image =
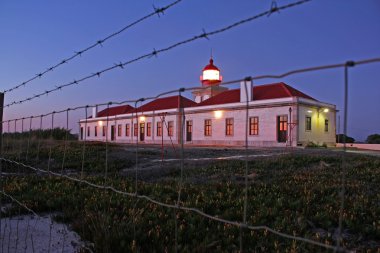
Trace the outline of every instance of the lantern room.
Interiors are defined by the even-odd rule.
[[[200,79],[202,83],[202,86],[209,86],[216,85],[222,82],[222,77],[220,74],[220,70],[213,64],[213,60],[211,57],[209,64],[204,67],[202,72],[202,76],[200,76]]]
[[[199,103],[208,99],[229,89],[220,85],[219,85],[222,81],[222,76],[220,75],[220,71],[218,67],[216,67],[213,63],[213,58],[211,57],[208,65],[205,66],[202,71],[202,75],[200,76],[200,80],[202,84],[202,88],[195,90],[192,92],[195,102]]]

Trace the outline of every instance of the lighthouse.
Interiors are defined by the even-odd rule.
[[[195,102],[199,103],[203,101],[224,91],[229,90],[226,88],[219,85],[222,81],[222,76],[220,73],[220,69],[216,66],[214,65],[214,61],[212,57],[211,57],[209,61],[209,64],[204,67],[202,71],[202,76],[201,74],[200,79],[202,86],[203,87],[198,90],[196,90],[192,93],[194,97]]]

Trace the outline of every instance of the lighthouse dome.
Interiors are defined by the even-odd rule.
[[[211,58],[208,65],[205,66],[202,71],[202,75],[200,78],[201,81],[203,86],[216,85],[220,83],[221,83],[222,79],[219,68],[215,66],[213,62],[214,62],[212,58]]]

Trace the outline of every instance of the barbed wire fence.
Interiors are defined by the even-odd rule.
[[[302,0],[296,2],[278,7],[271,6],[269,10],[245,19],[239,21],[210,32],[206,32],[204,28],[202,33],[184,40],[180,41],[158,50],[154,49],[150,52],[139,56],[130,60],[118,63],[103,69],[95,72],[91,74],[61,85],[56,85],[55,87],[33,95],[29,97],[19,100],[15,100],[12,102],[6,104],[2,107],[8,107],[29,102],[42,96],[50,94],[54,92],[60,91],[64,88],[79,84],[87,80],[97,77],[99,77],[103,74],[112,70],[119,69],[123,69],[127,66],[145,59],[158,56],[160,54],[174,49],[180,46],[188,44],[201,39],[208,39],[212,36],[222,33],[242,25],[260,18],[265,17],[274,12],[291,8],[306,3],[312,0]],[[23,84],[20,85],[15,87],[22,87]],[[29,80],[35,80],[33,78]]]
[[[347,250],[341,247],[343,219],[343,213],[345,198],[345,189],[346,161],[342,160],[342,184],[340,193],[339,238],[336,246],[326,244],[304,237],[287,234],[276,230],[265,225],[251,225],[247,223],[247,204],[249,187],[248,183],[248,151],[249,147],[247,140],[249,131],[245,131],[246,144],[244,146],[246,154],[244,158],[245,164],[244,204],[243,221],[229,220],[215,215],[211,215],[198,208],[185,206],[181,200],[181,191],[184,184],[183,180],[184,166],[187,159],[183,140],[183,136],[180,140],[178,147],[180,151],[179,165],[180,175],[177,188],[177,197],[172,204],[157,200],[149,195],[139,194],[138,188],[139,182],[138,175],[141,170],[139,160],[143,155],[139,147],[138,135],[136,136],[131,132],[135,149],[136,156],[134,182],[134,190],[126,191],[117,188],[111,185],[111,178],[106,177],[110,162],[108,158],[113,141],[108,138],[109,131],[106,135],[104,178],[103,183],[96,183],[85,178],[90,175],[91,168],[86,167],[89,156],[86,146],[90,144],[86,137],[90,135],[87,129],[88,107],[105,107],[107,111],[106,124],[108,132],[112,121],[116,131],[118,117],[109,113],[110,106],[134,104],[136,108],[138,103],[150,101],[176,93],[180,95],[184,92],[203,89],[195,86],[162,93],[155,96],[118,102],[110,102],[92,105],[85,105],[44,114],[2,121],[2,125],[6,128],[8,133],[12,132],[16,135],[5,137],[5,146],[0,159],[5,165],[17,169],[17,175],[33,172],[42,175],[61,178],[100,190],[104,190],[139,200],[143,200],[166,208],[173,209],[175,214],[175,249],[178,249],[178,217],[177,213],[179,210],[194,213],[208,219],[240,228],[242,230],[263,230],[291,240],[303,242],[339,252],[343,252]],[[51,126],[49,134],[51,139],[54,128],[59,125],[55,122],[57,115],[62,114],[66,124],[64,128],[68,131],[69,113],[75,111],[84,109],[85,128],[82,137],[79,167],[78,173],[68,174],[67,155],[70,151],[67,134],[65,134],[62,161],[54,169],[53,160],[59,160],[53,157],[53,151],[54,147],[50,140],[45,141],[41,138],[42,132],[38,136],[36,158],[37,163],[30,163],[33,158],[31,154],[31,132],[41,130],[43,125]],[[270,75],[250,76],[237,80],[221,83],[226,86],[265,78],[280,78],[301,73],[336,68],[345,68],[345,100],[344,135],[347,135],[347,113],[348,97],[347,93],[348,87],[348,68],[360,65],[380,62],[379,58],[356,61],[348,61],[344,63],[300,69],[277,75]],[[176,115],[182,119],[180,129],[182,137],[186,116],[180,102]],[[244,250],[242,231],[240,237],[240,251]],[[36,130],[31,129],[35,118],[39,124]],[[139,115],[137,111],[132,118],[139,124]],[[17,136],[17,131],[21,135],[27,133],[27,138],[23,140]],[[29,121],[29,129],[24,129],[24,121]],[[41,155],[43,146],[46,146],[45,154]],[[243,125],[248,126],[247,116]],[[249,114],[249,105],[244,111]],[[14,123],[13,131],[9,126]],[[42,124],[44,120],[51,123]],[[42,163],[37,162],[45,157]],[[22,125],[17,128],[17,122]],[[84,175],[85,168],[88,175]],[[133,123],[131,128],[135,129]]]
[[[154,11],[144,16],[125,26],[119,30],[114,32],[90,45],[87,47],[77,51],[72,55],[70,57],[63,59],[56,64],[49,67],[45,70],[26,80],[10,88],[4,90],[2,93],[6,94],[28,85],[33,81],[41,78],[48,73],[53,71],[61,66],[70,62],[76,58],[81,56],[91,50],[97,47],[101,47],[109,40],[121,34],[127,30],[144,21],[156,15],[160,16],[167,10],[172,7],[181,2],[183,0],[177,0],[163,7],[157,7],[153,6]]]
[[[175,252],[180,251],[183,246],[179,243],[182,223],[180,211],[193,214],[207,220],[239,229],[239,249],[242,253],[245,249],[244,231],[262,231],[276,235],[283,238],[337,252],[345,252],[350,250],[344,248],[342,234],[344,217],[343,212],[345,205],[345,184],[347,162],[343,151],[340,197],[339,224],[336,246],[319,241],[307,236],[285,233],[264,224],[250,224],[248,215],[249,209],[248,196],[250,186],[248,176],[249,169],[248,119],[250,107],[248,101],[245,108],[246,117],[243,123],[245,129],[244,162],[243,212],[238,214],[241,219],[234,219],[224,218],[222,213],[208,212],[197,206],[185,206],[186,194],[182,193],[185,188],[184,176],[186,162],[191,158],[186,156],[186,148],[184,144],[184,133],[186,118],[186,111],[181,102],[181,97],[184,92],[205,89],[197,86],[165,92],[151,97],[121,101],[79,106],[37,115],[2,121],[1,128],[7,130],[0,140],[1,155],[0,160],[1,194],[10,199],[13,204],[3,210],[21,214],[22,210],[27,211],[38,217],[37,212],[30,208],[28,200],[23,201],[23,193],[16,190],[17,194],[21,199],[11,195],[4,189],[10,187],[7,180],[12,175],[29,177],[35,175],[53,183],[57,183],[56,179],[70,182],[79,187],[98,191],[100,195],[110,193],[108,201],[104,206],[94,206],[95,211],[105,213],[110,210],[113,196],[124,196],[132,200],[131,222],[133,237],[132,249],[136,250],[138,239],[137,233],[138,217],[142,213],[137,205],[144,202],[143,206],[154,205],[171,210],[174,215],[173,220],[173,232],[172,236]],[[141,149],[138,137],[139,128],[135,136],[135,124],[139,127],[139,117],[138,110],[132,116],[131,135],[134,145],[135,156],[134,173],[131,180],[124,184],[116,183],[117,175],[113,168],[114,163],[109,156],[120,146],[114,145],[115,141],[109,138],[109,131],[114,125],[114,134],[117,141],[118,131],[118,117],[109,113],[111,106],[134,104],[135,109],[140,103],[175,94],[179,95],[180,101],[175,116],[180,118],[179,132],[181,137],[176,148],[180,150],[178,160],[174,165],[179,173],[174,189],[169,190],[169,196],[155,196],[154,192],[145,191],[143,180],[138,178],[144,169],[140,162],[146,150]],[[208,33],[204,31],[202,34],[141,56],[132,60],[112,66],[88,76],[22,100],[11,102],[3,107],[8,107],[26,102],[50,93],[100,75],[113,69],[120,68],[137,61],[154,56],[160,53],[202,38],[207,38],[263,16],[267,16],[276,11],[286,9],[309,1],[299,1],[291,4],[279,7],[273,2],[270,10],[220,29]],[[348,96],[348,69],[355,66],[380,62],[380,57],[357,61],[348,61],[343,63],[299,69],[276,75],[270,75],[250,76],[222,83],[226,86],[240,83],[269,78],[281,78],[302,73],[328,69],[343,68],[345,84],[344,109],[344,136],[347,136]],[[89,120],[88,109],[93,107],[102,107],[107,110],[105,144],[94,145],[86,138],[91,135],[87,125]],[[77,111],[84,111],[84,130],[78,134],[83,137],[80,143],[69,136],[69,122],[75,120],[70,114]],[[79,52],[74,55],[33,78],[3,92],[8,93],[25,85],[80,55]],[[8,229],[0,223],[3,233],[1,244],[7,245],[7,250],[2,248],[2,252],[10,252],[10,242],[13,231],[11,224],[8,220]],[[27,252],[26,242],[30,232],[30,241],[32,245],[36,242],[32,235],[33,227],[28,223],[25,237],[24,252]],[[176,1],[166,7],[159,9],[130,25],[137,23],[151,16],[158,14],[179,2]],[[53,140],[54,132],[58,126],[64,129],[64,136],[58,140]],[[89,50],[127,29],[127,27],[107,37],[99,43],[94,44],[81,52]],[[16,250],[21,239],[17,221],[16,226]],[[52,223],[50,223],[49,240],[49,253],[51,249],[51,237]],[[92,172],[94,165],[91,161],[101,166],[96,172]],[[20,191],[30,186],[24,183],[18,186]],[[5,231],[9,231],[7,244],[5,244]],[[64,252],[65,236],[61,239],[63,247],[61,251]],[[347,142],[343,139],[345,152]],[[105,230],[109,232],[109,226],[104,226]],[[108,251],[107,247],[103,245],[104,252]],[[47,136],[42,130],[49,130]],[[50,204],[47,210],[52,211]],[[162,135],[166,131],[162,127]],[[96,177],[103,179],[99,182]],[[104,240],[109,243],[108,237]],[[165,125],[167,132],[169,126]],[[81,230],[85,229],[82,224]],[[56,193],[61,189],[57,188]]]

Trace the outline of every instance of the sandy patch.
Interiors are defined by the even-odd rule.
[[[0,236],[1,252],[28,252],[73,253],[78,251],[82,245],[79,235],[69,229],[67,225],[53,222],[50,215],[41,216],[27,215],[22,216],[17,216],[1,219]]]

